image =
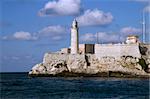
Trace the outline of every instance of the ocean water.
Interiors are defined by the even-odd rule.
[[[1,75],[0,84],[0,89],[1,89],[0,93],[1,99],[150,99],[149,84],[149,79],[137,79],[129,78],[131,79],[123,78],[110,78],[90,77],[85,77],[87,78],[81,77],[66,77],[68,78],[60,77],[36,77],[34,78],[28,77],[27,73],[11,73],[9,74],[0,74]]]

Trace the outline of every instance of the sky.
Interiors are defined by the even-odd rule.
[[[26,72],[30,71],[33,66],[38,63],[42,62],[43,57],[45,52],[53,52],[58,51],[62,48],[69,47],[70,45],[70,29],[73,19],[77,19],[79,26],[79,43],[97,43],[97,36],[98,34],[99,43],[110,43],[112,42],[117,43],[124,42],[126,36],[134,34],[134,35],[138,35],[140,40],[142,41],[142,13],[144,12],[146,23],[146,43],[150,43],[150,28],[149,30],[150,22],[149,16],[150,10],[150,4],[149,0],[0,0],[0,72]]]

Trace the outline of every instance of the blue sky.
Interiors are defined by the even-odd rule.
[[[96,43],[96,33],[99,33],[99,38],[100,42],[104,43],[115,42],[123,42],[126,36],[131,34],[135,34],[140,36],[141,41],[142,26],[141,21],[142,23],[142,12],[144,11],[146,18],[146,42],[149,43],[150,41],[148,36],[150,36],[149,31],[150,31],[149,26],[149,19],[150,5],[148,0],[0,0],[0,44],[1,49],[0,56],[1,57],[0,62],[0,72],[17,72],[28,71],[37,63],[42,62],[42,60],[44,53],[57,51],[62,48],[70,46],[70,31],[71,23],[75,17],[79,23],[80,43]]]

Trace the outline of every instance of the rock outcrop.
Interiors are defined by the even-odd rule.
[[[141,55],[141,59],[140,64],[143,65],[143,69],[148,73],[150,73],[150,44],[141,44],[139,47]]]
[[[95,54],[75,54],[77,55],[70,54],[46,53],[44,56],[43,61],[42,63],[35,65],[29,73],[29,75],[34,76],[42,75],[55,76],[95,76],[115,76],[124,77],[125,74],[125,77],[136,77],[140,76],[145,77],[149,77],[150,75],[150,74],[146,73],[143,68],[145,68],[144,66],[148,64],[146,63],[143,67],[143,62],[142,64],[141,59],[135,57],[129,56],[123,56],[119,59],[115,59],[114,57],[107,57],[99,58],[101,59],[96,58]],[[144,58],[142,61],[144,60],[145,62]],[[149,62],[148,63],[149,65]]]

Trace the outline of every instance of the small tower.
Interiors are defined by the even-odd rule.
[[[139,43],[139,41],[138,36],[134,35],[129,35],[126,39],[126,43],[129,44],[135,44]]]
[[[72,23],[71,32],[71,54],[78,54],[79,45],[78,36],[78,24],[76,20],[74,19]]]

